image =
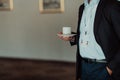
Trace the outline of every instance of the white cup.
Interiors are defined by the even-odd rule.
[[[63,27],[62,29],[62,33],[65,34],[71,34],[71,27]]]

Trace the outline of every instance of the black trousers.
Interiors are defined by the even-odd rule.
[[[93,63],[91,63],[85,62],[83,59],[82,64],[82,72],[81,79],[79,80],[110,80],[110,76],[106,68],[106,63],[95,63],[97,62]]]

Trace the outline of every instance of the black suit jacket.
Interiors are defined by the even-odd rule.
[[[100,0],[100,3],[98,5],[95,17],[94,26],[94,32],[95,38],[97,42],[101,47],[104,53],[108,63],[108,66],[113,72],[111,76],[113,79],[111,80],[120,80],[120,2],[116,0]],[[71,42],[72,45],[77,44],[77,55],[76,72],[76,80],[78,80],[80,78],[81,72],[81,56],[79,54],[80,50],[79,52],[79,43],[80,33],[79,28],[81,20],[82,14],[84,9],[84,5],[85,4],[81,5],[79,9],[78,24],[76,40],[73,42]]]

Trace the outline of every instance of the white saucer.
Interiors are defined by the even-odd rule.
[[[77,34],[57,34],[58,36],[69,37],[75,36]]]

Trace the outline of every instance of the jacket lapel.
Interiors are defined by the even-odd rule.
[[[80,31],[79,28],[80,30],[80,25],[83,12],[84,8],[84,4],[80,6],[82,7],[79,8],[79,12],[78,21],[78,27],[77,32],[79,35]]]
[[[103,11],[102,11],[105,5],[105,1],[107,0],[100,0],[100,1],[97,8],[94,22],[94,34],[96,37],[96,33],[97,33],[99,28],[99,24],[100,24],[103,13]]]

